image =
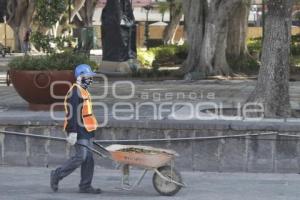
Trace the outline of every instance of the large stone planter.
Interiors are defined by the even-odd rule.
[[[64,97],[72,84],[75,80],[74,76],[73,71],[69,70],[65,70],[57,71],[59,70],[43,71],[38,71],[16,70],[10,70],[9,75],[12,83],[14,87],[20,96],[29,103],[29,108],[32,110],[48,110],[53,103],[60,102],[64,102]],[[62,107],[58,107],[55,109],[61,109]]]

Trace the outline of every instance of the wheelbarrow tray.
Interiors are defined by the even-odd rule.
[[[174,157],[179,155],[174,151],[165,149],[156,148],[148,146],[132,145],[122,145],[114,144],[116,145],[111,145],[105,148],[111,153],[111,158],[116,161],[123,164],[127,164],[139,167],[151,169],[152,168],[158,168],[162,166],[164,166],[171,161]]]

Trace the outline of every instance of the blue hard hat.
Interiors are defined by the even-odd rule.
[[[90,66],[86,64],[81,64],[79,65],[75,68],[75,76],[76,78],[80,76],[94,76],[97,74],[92,71]]]

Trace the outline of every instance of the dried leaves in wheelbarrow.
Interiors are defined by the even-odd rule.
[[[131,145],[122,145],[114,144],[116,145],[111,145],[106,148],[107,150],[112,152],[117,151],[127,152],[136,153],[154,154],[159,154],[164,153],[172,155],[178,156],[178,155],[175,151],[166,149],[156,148],[149,146]]]
[[[179,155],[176,152],[171,150],[165,149],[156,148],[148,146],[132,145],[111,145],[105,148],[111,153],[111,155],[112,159],[120,163],[138,166],[146,168],[157,168],[165,165],[171,161],[174,157]]]

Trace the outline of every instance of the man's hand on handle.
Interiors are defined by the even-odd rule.
[[[73,146],[73,144],[74,146],[77,141],[77,133],[72,132],[70,133],[69,133],[68,137],[66,139],[69,144]]]

